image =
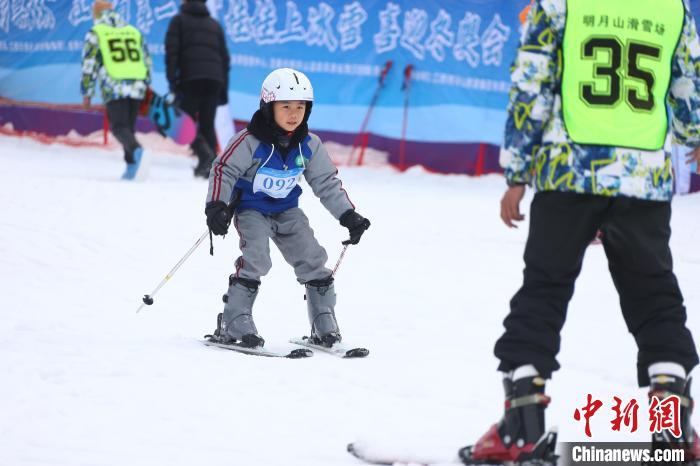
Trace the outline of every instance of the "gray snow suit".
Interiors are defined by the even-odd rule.
[[[209,179],[207,202],[218,201],[230,202],[237,194],[241,197],[234,216],[234,225],[240,237],[241,256],[237,259],[235,277],[258,281],[271,269],[269,239],[273,240],[288,263],[293,267],[299,283],[328,278],[332,273],[325,265],[328,257],[324,249],[315,238],[306,216],[298,206],[298,199],[302,189],[296,184],[303,177],[328,211],[337,219],[345,212],[354,208],[337,176],[337,170],[318,136],[310,132],[296,147],[289,147],[286,154],[274,145],[258,140],[249,130],[243,130],[234,136],[213,164]]]

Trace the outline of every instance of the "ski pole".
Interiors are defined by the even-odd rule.
[[[332,272],[331,277],[334,277],[342,261],[347,250],[349,245],[344,245],[344,246],[339,257],[335,266]]]
[[[170,271],[158,285],[151,294],[147,294],[142,298],[143,302],[136,311],[138,314],[145,305],[151,306],[154,302],[153,297],[160,289],[175,273],[204,240],[209,236],[209,229],[207,229],[195,243]]]
[[[352,165],[355,150],[359,144],[362,148],[358,160],[358,165],[362,165],[364,150],[367,144],[367,137],[365,133],[367,127],[372,114],[373,110],[376,105],[379,95],[384,86],[385,80],[393,64],[393,60],[388,60],[385,64],[379,76],[379,81],[369,105],[357,136],[355,139],[348,161],[348,165]]]
[[[411,80],[411,76],[413,69],[413,64],[408,64],[404,70],[404,80],[402,85],[402,89],[404,92],[404,108],[402,129],[399,153],[399,169],[403,172],[406,168],[406,154],[405,150],[406,142],[406,136],[409,102],[409,96]]]

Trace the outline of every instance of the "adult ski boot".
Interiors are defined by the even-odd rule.
[[[516,369],[514,377],[506,376],[503,381],[506,395],[504,416],[499,423],[495,424],[473,445],[462,448],[459,452],[459,458],[465,465],[499,464],[513,464],[527,466],[555,466],[557,458],[555,454],[556,432],[545,432],[545,410],[551,399],[544,394],[545,380],[538,375],[533,366],[524,366],[526,375],[518,377],[517,373],[523,368]]]
[[[224,298],[225,305],[224,312],[219,314],[217,318],[217,328],[213,335],[209,336],[210,340],[220,343],[231,344],[253,348],[264,345],[264,340],[258,333],[252,317],[252,308],[258,293],[259,282],[243,278],[238,278],[231,276],[229,280],[229,286],[228,291]]]
[[[652,433],[652,451],[670,449],[684,449],[684,461],[666,464],[700,465],[700,441],[696,432],[691,423],[691,419],[694,403],[690,395],[690,391],[692,379],[669,374],[656,374],[651,376],[651,381],[649,395],[650,402],[652,402],[652,397],[656,397],[658,404],[670,397],[675,395],[679,398],[680,410],[680,417],[678,421],[681,432],[680,437],[675,437],[669,428],[659,432]]]
[[[334,309],[336,302],[336,296],[333,284],[333,277],[329,277],[325,279],[308,281],[305,285],[306,291],[305,297],[307,304],[309,321],[311,326],[311,332],[310,341],[315,344],[324,346],[329,348],[342,339],[334,313]]]

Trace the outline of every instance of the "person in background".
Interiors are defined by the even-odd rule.
[[[211,165],[216,155],[217,142],[214,124],[217,106],[228,103],[228,79],[230,64],[230,59],[223,31],[218,22],[211,17],[204,0],[184,0],[179,13],[172,18],[169,24],[165,41],[165,57],[167,78],[171,94],[178,103],[180,107],[197,121],[198,127],[197,136],[190,146],[198,159],[198,163],[194,170],[195,177],[208,178]]]
[[[146,94],[151,78],[151,60],[146,43],[141,32],[123,20],[108,1],[98,0],[93,5],[94,25],[86,35],[82,56],[82,68],[81,91],[84,107],[89,109],[95,90],[95,83],[99,83],[109,122],[111,131],[122,146],[127,166],[122,176],[123,180],[145,179],[147,175],[148,165],[143,149],[135,137],[135,126],[140,104]]]
[[[669,242],[673,180],[671,168],[671,140],[692,148],[689,158],[700,159],[700,44],[695,23],[684,0],[535,0],[531,7],[511,73],[512,85],[501,158],[507,186],[499,211],[503,222],[511,228],[524,219],[519,207],[528,184],[537,188],[530,207],[529,232],[524,254],[523,284],[510,301],[510,312],[504,321],[505,332],[496,342],[494,352],[500,363],[506,400],[504,416],[473,445],[459,451],[464,464],[505,463],[555,464],[554,444],[556,435],[545,431],[545,411],[551,399],[545,394],[545,383],[559,367],[560,335],[587,247],[599,229],[604,233],[601,239],[626,325],[638,347],[636,370],[639,387],[649,387],[649,401],[678,397],[681,434],[677,439],[668,429],[652,434],[652,449],[685,449],[685,462],[697,464],[700,459],[700,443],[691,423],[692,405],[690,373],[699,361],[694,339],[686,324],[684,300],[675,275]]]

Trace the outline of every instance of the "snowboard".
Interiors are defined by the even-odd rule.
[[[167,137],[179,144],[185,145],[189,144],[195,139],[197,130],[196,123],[186,112],[174,105],[168,104],[164,98],[149,88],[141,104],[140,110],[140,114],[148,117],[162,136]]]

